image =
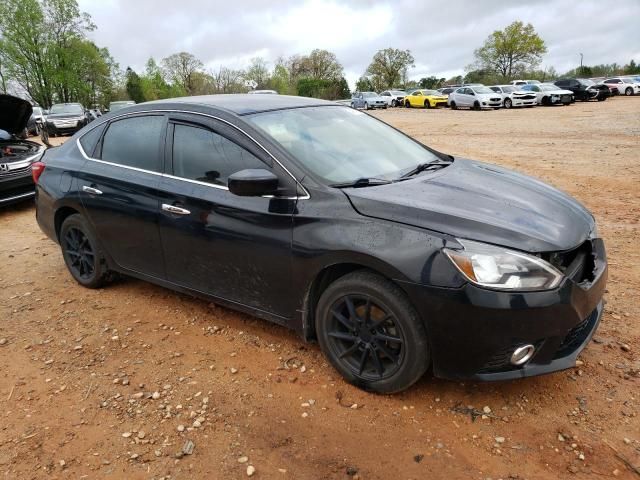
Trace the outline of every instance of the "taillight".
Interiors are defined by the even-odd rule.
[[[38,181],[45,168],[45,164],[43,162],[37,161],[32,164],[32,177],[35,184],[38,184]]]

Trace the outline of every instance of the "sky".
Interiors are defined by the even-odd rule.
[[[80,8],[91,15],[98,28],[89,35],[100,47],[107,47],[123,69],[129,66],[140,72],[151,55],[157,60],[180,51],[190,52],[204,62],[205,68],[214,71],[222,65],[232,68],[245,68],[252,57],[261,56],[271,63],[280,56],[309,53],[314,48],[326,49],[335,53],[351,86],[363,74],[377,50],[389,47],[410,50],[415,58],[415,67],[409,71],[409,78],[416,79],[426,76],[449,77],[464,73],[465,67],[473,62],[473,53],[494,30],[502,29],[515,20],[532,23],[538,34],[545,40],[548,49],[540,68],[553,67],[560,73],[579,66],[582,52],[585,65],[608,63],[627,64],[632,58],[640,63],[640,0],[618,0],[607,2],[600,0],[529,0],[525,1],[497,0],[379,0],[334,1],[330,0],[245,0],[237,2],[214,0],[79,0]]]

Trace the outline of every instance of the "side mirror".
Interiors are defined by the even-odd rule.
[[[278,185],[278,177],[270,171],[263,169],[245,169],[230,175],[228,179],[228,187],[230,192],[239,196],[256,196],[271,195],[276,193]]]

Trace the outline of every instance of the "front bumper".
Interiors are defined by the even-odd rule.
[[[35,187],[31,172],[31,165],[27,167],[13,172],[8,172],[4,174],[0,174],[0,206],[6,205],[28,199],[35,196]]]
[[[46,127],[49,134],[58,135],[69,134],[73,134],[82,128],[86,124],[83,122],[56,122],[46,121]]]
[[[506,380],[544,374],[573,367],[578,355],[589,342],[600,321],[603,309],[602,299],[606,285],[607,273],[606,253],[601,239],[591,240],[595,265],[593,280],[579,283],[567,277],[555,290],[535,292],[512,292],[488,290],[468,283],[460,288],[442,288],[406,283],[401,284],[424,320],[430,339],[434,376],[452,379],[468,379],[485,381]],[[510,356],[516,348],[528,344],[534,345],[536,349],[531,359],[521,367],[510,364]]]

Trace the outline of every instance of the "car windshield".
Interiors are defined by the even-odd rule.
[[[81,105],[77,104],[54,104],[50,110],[50,114],[83,114],[84,110]]]
[[[41,107],[33,107],[33,114],[36,115],[42,115],[42,111]]]
[[[374,92],[363,92],[363,97],[374,97],[378,96],[378,94]]]
[[[547,85],[541,85],[539,86],[542,90],[547,91],[559,90],[557,86]]]
[[[589,79],[578,79],[578,81],[579,81],[585,85],[591,86],[592,85],[596,85],[594,84],[596,83]]]
[[[424,95],[440,95],[440,92],[439,92],[435,90],[424,90],[422,91]]]
[[[505,93],[510,93],[514,92],[518,90],[516,87],[512,86],[502,86],[502,91]]]
[[[391,91],[390,93],[393,95],[405,95],[405,92],[403,91]]]
[[[404,172],[421,164],[440,160],[437,156],[415,141],[384,123],[359,111],[339,106],[326,106],[291,109],[254,114],[246,117],[300,162],[305,169],[320,177],[329,184],[353,182],[362,178],[372,178],[389,180],[396,179]]]
[[[491,94],[495,93],[494,91],[487,87],[473,87],[473,90],[478,94]]]

